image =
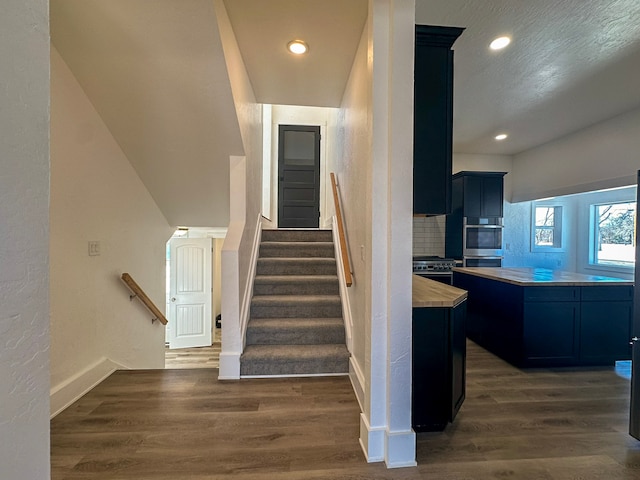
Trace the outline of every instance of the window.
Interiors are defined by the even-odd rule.
[[[590,261],[592,265],[627,267],[633,267],[635,263],[635,247],[636,241],[635,234],[636,206],[635,202],[612,203],[591,205],[591,237],[590,242],[591,248]]]
[[[562,247],[562,206],[554,205],[538,205],[534,204],[532,214],[532,251],[560,250]]]

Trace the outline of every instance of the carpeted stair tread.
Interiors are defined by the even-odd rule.
[[[316,241],[327,242],[332,242],[333,238],[332,230],[304,229],[264,229],[262,231],[261,238],[262,242],[268,242],[272,241],[287,242],[289,241],[294,242],[312,242]]]
[[[347,374],[350,354],[344,344],[323,344],[319,345],[247,345],[241,357],[241,375],[293,375],[316,374]]]
[[[265,295],[261,296],[253,296],[250,308],[250,318],[281,317],[298,317],[302,318],[325,317],[335,317],[342,316],[342,305],[339,295],[308,295],[304,296],[284,295]]]
[[[330,304],[341,303],[339,295],[308,295],[304,296],[282,295],[263,295],[263,296],[252,297],[252,304],[259,305],[270,305],[286,303],[292,303],[305,305],[308,304]]]
[[[320,258],[334,258],[334,247],[333,242],[282,242],[262,241],[260,247],[260,252],[259,256],[262,258],[279,257],[298,258],[307,258],[311,257]]]
[[[276,257],[268,257],[266,258],[258,258],[256,270],[256,275],[336,275],[337,273],[335,258],[322,258],[318,257],[300,258]]]
[[[338,276],[334,275],[256,275],[254,282],[254,289],[253,294],[258,296],[263,295],[335,295],[339,294]]]
[[[264,344],[307,344],[324,344],[339,343],[344,344],[345,340],[344,323],[342,318],[330,318],[255,318],[250,320],[247,327],[246,340],[247,345]]]

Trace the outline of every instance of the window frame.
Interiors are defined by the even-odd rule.
[[[588,242],[589,248],[588,252],[587,265],[588,269],[594,269],[608,271],[617,271],[623,273],[633,273],[635,266],[635,261],[628,262],[628,264],[620,263],[597,262],[597,252],[596,248],[599,229],[599,223],[597,219],[599,216],[598,208],[604,205],[633,204],[637,203],[635,199],[621,199],[623,200],[607,201],[589,204],[589,228],[588,233],[589,237]],[[636,206],[634,225],[634,234],[635,242],[639,241],[635,236],[635,222],[637,222],[638,211]],[[632,244],[634,250],[635,252],[635,244]]]
[[[563,226],[565,222],[566,209],[564,205],[558,202],[551,202],[533,201],[531,209],[530,252],[534,253],[539,252],[565,252],[565,236]],[[536,225],[536,210],[539,208],[554,208],[554,224],[552,227]],[[547,229],[553,231],[554,245],[536,245],[536,232],[540,229]]]

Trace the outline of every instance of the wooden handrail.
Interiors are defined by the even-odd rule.
[[[136,282],[132,278],[128,273],[123,273],[121,277],[124,282],[134,294],[130,296],[130,301],[137,297],[152,314],[156,317],[152,318],[152,322],[156,320],[160,321],[164,326],[169,322],[164,315],[155,305]]]
[[[336,179],[334,173],[330,173],[335,207],[338,230],[341,253],[346,285],[349,288],[352,284],[352,276],[346,240],[343,220],[339,198]]]

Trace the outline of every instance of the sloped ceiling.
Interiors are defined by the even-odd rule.
[[[171,225],[227,226],[229,217],[229,156],[244,154],[212,0],[51,0],[51,26],[52,42],[70,68]]]

